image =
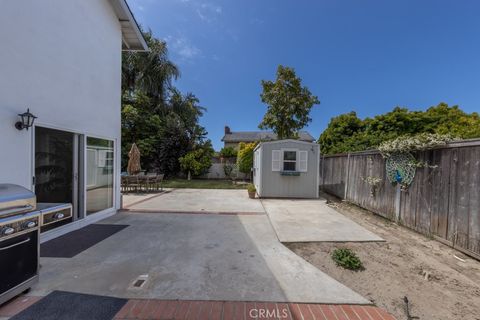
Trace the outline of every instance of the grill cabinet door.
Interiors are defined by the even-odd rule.
[[[38,230],[36,230],[31,232],[6,240],[0,242],[0,294],[5,292],[28,280],[37,274],[38,262]]]

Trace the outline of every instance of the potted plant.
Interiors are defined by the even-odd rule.
[[[247,187],[247,191],[248,191],[249,198],[254,199],[256,195],[256,189],[254,185],[253,184],[249,184]]]

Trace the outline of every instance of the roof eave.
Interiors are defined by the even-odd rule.
[[[281,139],[283,140],[265,141],[261,143],[266,144],[274,144],[286,142],[294,142],[302,144],[314,145],[318,145],[318,143],[314,142],[305,141],[293,139]]]
[[[121,26],[122,36],[122,51],[149,51],[148,46],[144,38],[139,26],[134,17],[126,1],[127,0],[109,0],[119,21]]]

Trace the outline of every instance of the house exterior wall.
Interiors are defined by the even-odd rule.
[[[120,151],[121,57],[122,35],[118,19],[108,1],[88,0],[47,0],[37,1],[18,0],[3,2],[0,12],[0,102],[0,183],[14,183],[32,189],[33,163],[33,130],[18,130],[14,128],[14,123],[19,120],[17,114],[25,112],[28,106],[33,114],[37,116],[36,125],[48,127],[111,140],[115,142],[116,170],[120,167]],[[120,208],[119,174],[115,174],[116,184],[115,208]]]
[[[262,143],[258,150],[260,154],[259,173],[259,183],[260,188],[259,196],[267,198],[270,197],[305,198],[318,198],[318,181],[319,159],[319,145],[314,143],[308,143],[285,140],[285,141]],[[272,171],[272,150],[295,149],[308,152],[307,165],[307,172],[300,172],[298,176],[283,176],[280,171]]]

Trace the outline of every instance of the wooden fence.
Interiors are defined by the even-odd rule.
[[[385,161],[378,151],[369,151],[327,156],[323,156],[320,162],[320,186],[323,190],[378,214],[384,217],[398,222],[421,233],[431,236],[468,254],[480,259],[480,140],[467,140],[469,141],[455,142],[441,148],[413,153],[417,160],[426,162],[437,168],[424,167],[417,169],[414,180],[407,191],[401,191],[400,187],[391,185],[386,176]],[[371,186],[363,180],[368,177],[377,177],[382,179],[374,196],[370,194]]]

